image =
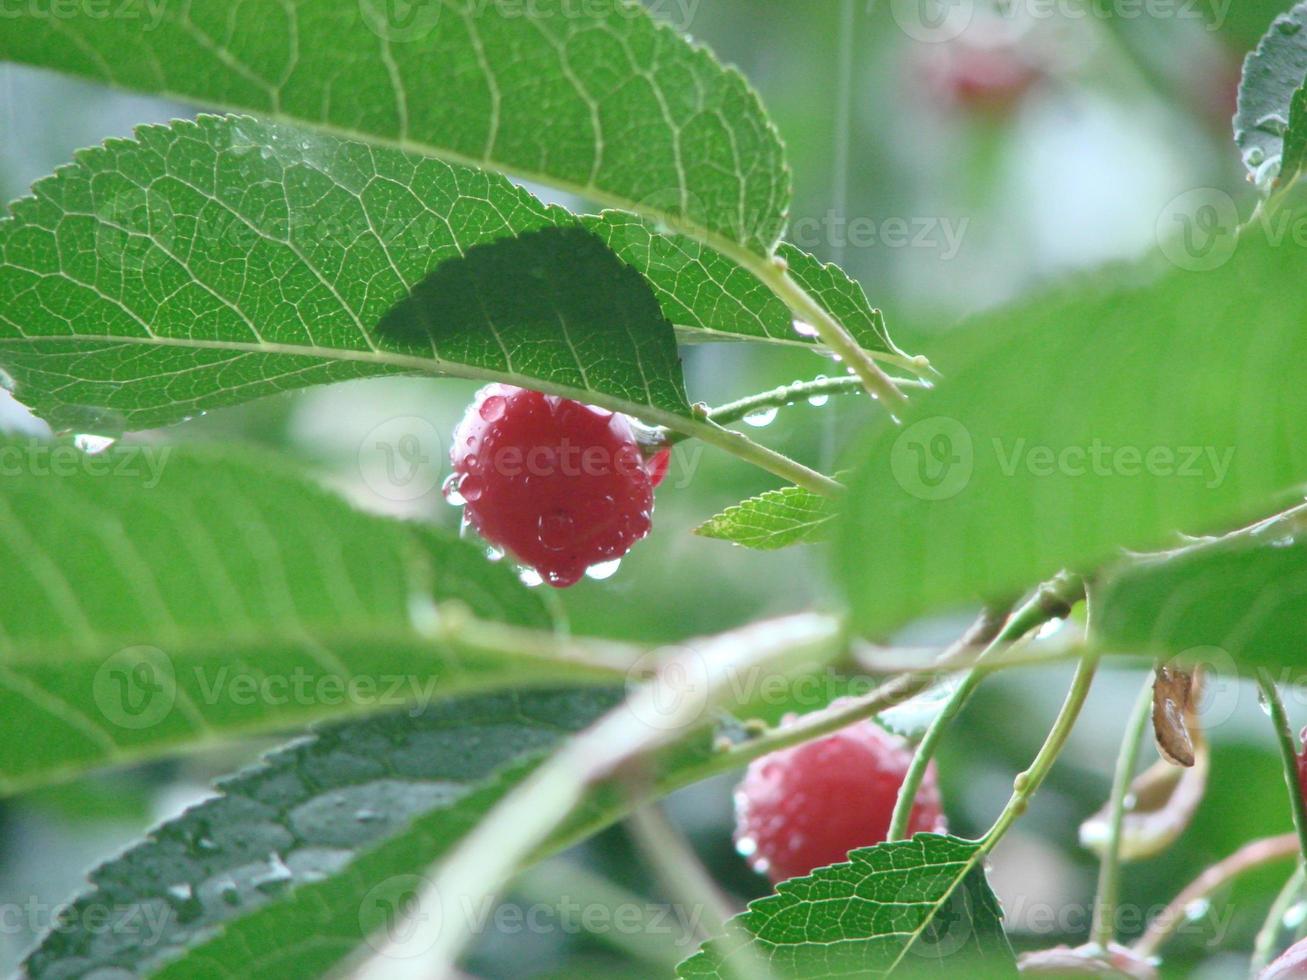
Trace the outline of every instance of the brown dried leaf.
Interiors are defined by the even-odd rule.
[[[1188,768],[1195,765],[1195,745],[1190,732],[1197,724],[1196,709],[1197,696],[1195,674],[1175,666],[1159,665],[1154,683],[1152,720],[1158,750],[1163,757],[1175,765]]]

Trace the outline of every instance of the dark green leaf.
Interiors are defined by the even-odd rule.
[[[79,898],[27,962],[33,980],[101,966],[192,980],[227,977],[236,972],[296,980],[321,976],[354,951],[373,931],[394,923],[422,885],[421,872],[447,852],[567,737],[592,724],[621,700],[621,690],[592,687],[463,697],[408,714],[335,724],[306,742],[274,753],[261,765],[222,783],[219,795],[156,830],[149,839],[91,874],[92,890]],[[614,822],[634,805],[629,786],[619,781],[601,785],[535,857],[554,853]],[[711,732],[699,732],[667,750],[657,762],[661,792],[702,777],[713,753]],[[143,925],[100,936],[82,910],[107,906]],[[379,948],[388,938],[384,931],[373,938]]]
[[[1285,135],[1283,154],[1278,180],[1282,185],[1295,181],[1307,160],[1307,88],[1300,88],[1293,95],[1290,103],[1289,128]]]
[[[619,699],[612,690],[563,690],[467,697],[408,713],[331,726],[308,741],[274,753],[257,767],[222,782],[218,795],[154,831],[149,839],[91,873],[92,890],[77,899],[25,964],[33,980],[116,968],[133,974],[203,978],[242,974],[283,978],[320,976],[366,939],[365,929],[384,926],[386,914],[416,890],[422,870],[446,850],[563,738],[590,723]],[[132,916],[141,928],[97,931],[85,910],[103,907]]]
[[[689,342],[746,338],[784,344],[813,345],[816,335],[797,332],[790,309],[756,277],[726,257],[685,236],[659,232],[652,223],[628,212],[606,211],[598,216],[584,216],[581,221],[650,281],[667,317],[681,330],[681,339]],[[782,243],[777,254],[786,261],[791,276],[848,329],[859,345],[893,363],[906,363],[909,359],[891,342],[881,312],[872,308],[861,286],[834,265],[826,265],[788,243]]]

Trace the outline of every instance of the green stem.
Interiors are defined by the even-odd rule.
[[[1300,864],[1289,878],[1272,905],[1264,922],[1256,937],[1249,972],[1249,976],[1258,976],[1275,955],[1284,918],[1299,896],[1307,879],[1304,866]]]
[[[1298,772],[1298,747],[1282,700],[1274,680],[1267,671],[1261,669],[1258,673],[1258,684],[1270,714],[1280,752],[1286,786],[1289,792],[1294,824],[1300,842],[1301,860],[1307,860],[1307,803],[1304,799]]]
[[[725,924],[736,911],[700,861],[682,832],[673,824],[659,804],[651,803],[635,809],[626,823],[636,845],[659,879],[671,900],[698,922],[698,938],[703,941],[725,934]],[[745,944],[729,967],[728,980],[764,980],[770,976],[768,965],[751,945]]]
[[[1031,800],[1042,784],[1064,748],[1087,697],[1099,664],[1100,654],[1091,650],[1081,659],[1066,699],[1043,745],[1030,766],[1015,778],[1013,794],[994,824],[981,840],[978,858],[990,853],[1012,825],[1024,814]]]
[[[1114,940],[1116,912],[1119,896],[1121,864],[1121,838],[1126,810],[1126,802],[1137,765],[1143,734],[1151,714],[1153,699],[1153,678],[1150,673],[1130,714],[1120,748],[1108,808],[1108,832],[1100,867],[1090,942],[1105,948]]]
[[[1173,900],[1149,925],[1145,933],[1132,947],[1133,952],[1144,958],[1152,958],[1186,918],[1185,910],[1244,873],[1272,862],[1295,856],[1300,848],[1296,835],[1286,834],[1277,837],[1260,839],[1244,846],[1232,855],[1205,870]]]
[[[900,789],[891,821],[887,839],[892,841],[906,837],[913,804],[930,763],[947,728],[963,709],[987,673],[989,662],[1009,649],[1009,645],[1050,620],[1065,616],[1084,593],[1083,581],[1076,576],[1062,575],[1041,586],[1029,600],[1011,616],[997,633],[990,638],[969,672],[961,681],[938,716],[934,719],[917,749]]]
[[[969,665],[970,650],[987,643],[1002,625],[1001,617],[995,623],[993,613],[987,609],[959,640],[940,655],[930,669],[901,674],[862,696],[842,699],[824,709],[803,715],[793,722],[774,728],[716,755],[696,771],[696,779],[737,769],[762,756],[833,733],[909,700],[931,685],[941,674]]]
[[[701,420],[680,420],[673,426],[677,431],[724,450],[742,460],[756,465],[786,481],[827,497],[838,497],[846,490],[842,484],[800,463],[755,442],[743,433],[723,428],[705,417]]]
[[[956,871],[947,899],[976,868],[980,866],[1008,830],[1024,812],[1063,749],[1085,702],[1098,666],[1099,657],[1098,653],[1087,653],[1081,660],[1066,699],[1042,747],[1029,768],[1017,776],[1013,795],[990,830],[977,843],[977,848]]]

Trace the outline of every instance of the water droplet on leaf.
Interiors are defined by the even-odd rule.
[[[113,446],[117,440],[111,437],[89,434],[79,434],[74,437],[74,444],[76,448],[88,455],[97,455],[104,452]]]

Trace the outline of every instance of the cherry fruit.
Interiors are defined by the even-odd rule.
[[[650,531],[655,467],[646,461],[627,417],[556,396],[502,384],[490,384],[479,392],[455,433],[451,456],[454,472],[450,487],[464,501],[466,518],[484,538],[536,570],[546,583],[562,588],[578,582],[589,567],[621,558]]]
[[[736,793],[736,845],[755,869],[777,882],[809,873],[816,868],[845,861],[848,851],[885,841],[897,797],[913,755],[905,742],[871,721],[863,721],[826,737],[762,757],[751,764]],[[930,765],[911,811],[908,833],[945,831],[935,768]]]

